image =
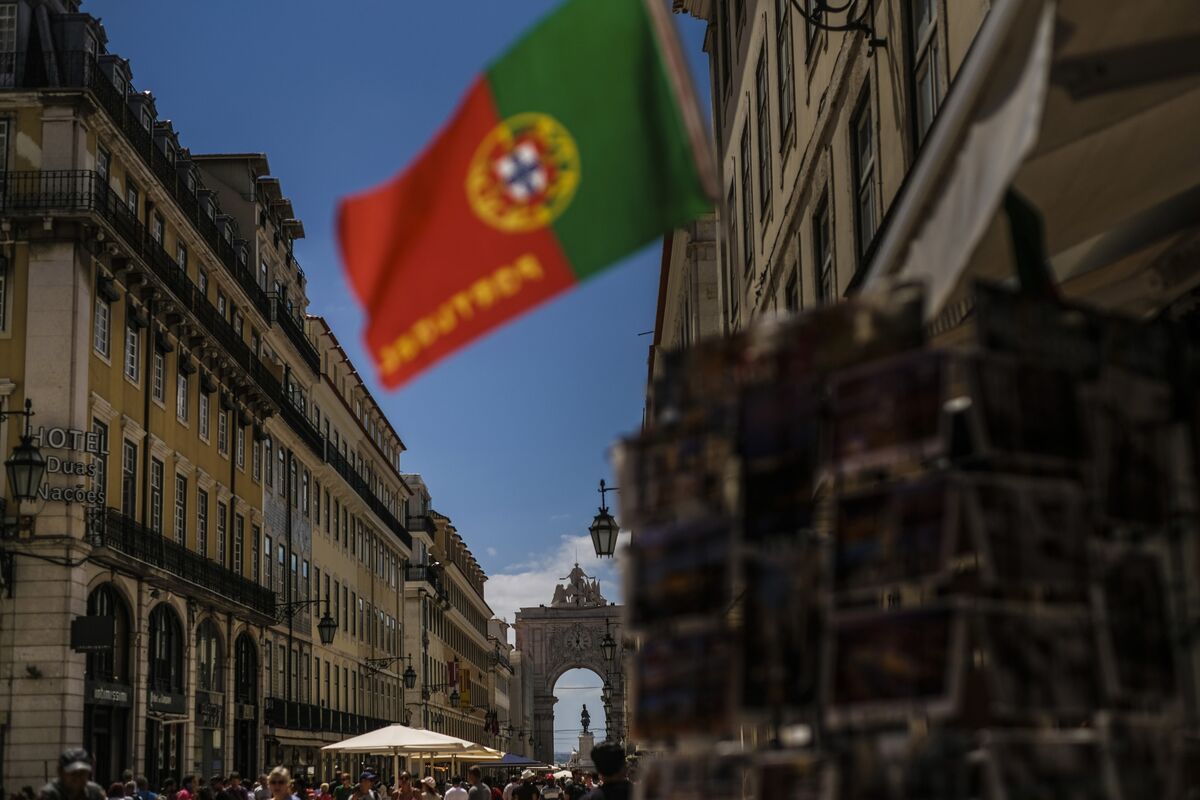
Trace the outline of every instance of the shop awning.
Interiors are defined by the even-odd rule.
[[[1200,165],[1193,134],[1200,122],[1200,17],[1194,3],[1181,0],[995,0],[882,233],[865,287],[881,286],[891,279],[919,279],[928,283],[932,318],[975,277],[1007,278],[1014,273],[1001,204],[1010,187],[1023,194],[1043,215],[1047,251],[1055,276],[1073,293],[1130,312],[1150,311],[1197,283],[1195,248],[1200,246]]]
[[[481,746],[466,740],[424,729],[408,727],[401,724],[393,724],[340,742],[322,747],[323,751],[344,751],[374,754],[431,756],[429,757],[456,756],[473,751],[479,752]]]

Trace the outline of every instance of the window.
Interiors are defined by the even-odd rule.
[[[832,247],[830,217],[828,196],[824,195],[821,200],[813,217],[813,246],[816,269],[816,294],[818,302],[827,303],[833,301],[836,291],[836,272]]]
[[[200,296],[207,298],[208,284],[208,277],[206,272],[202,269],[198,271],[198,288]]]
[[[313,487],[314,523],[316,526],[320,526],[321,520],[321,487],[318,481],[314,477]]]
[[[244,318],[240,311],[235,308],[232,317],[233,320],[232,325],[237,334],[239,340],[244,340]]]
[[[753,234],[754,224],[752,208],[752,191],[750,133],[748,121],[742,131],[740,147],[741,155],[742,249],[743,273],[748,275],[751,271],[754,259]]]
[[[223,409],[219,409],[217,418],[218,424],[218,452],[222,455],[228,455],[228,413]]]
[[[102,297],[98,295],[95,302],[93,340],[94,351],[107,360],[110,356],[111,344],[111,308],[108,302]]]
[[[260,561],[259,541],[261,540],[261,527],[253,524],[252,529],[251,577],[257,583],[259,579]]]
[[[111,157],[109,151],[102,147],[98,147],[96,158],[96,170],[101,179],[102,185],[107,185],[109,177]]]
[[[272,583],[272,541],[270,536],[265,536],[263,549],[264,555],[263,566],[264,564],[264,581],[266,586],[273,588]]]
[[[776,36],[780,149],[783,150],[792,140],[795,100],[792,35],[792,13],[791,0],[776,0]]]
[[[266,485],[269,487],[273,486],[274,482],[273,478],[274,474],[272,455],[272,440],[268,438],[264,440],[264,461]]]
[[[208,494],[204,489],[197,488],[197,551],[202,555],[208,557]]]
[[[158,534],[162,534],[163,494],[164,466],[160,460],[151,458],[150,484],[150,529]]]
[[[910,38],[909,43],[909,54],[912,73],[912,83],[915,94],[913,105],[916,143],[918,147],[922,144],[937,111],[940,100],[940,88],[938,76],[939,47],[936,12],[937,4],[932,0],[908,0]]]
[[[310,478],[310,474],[308,470],[304,469],[301,476],[302,480],[301,487],[301,499],[300,503],[302,512],[305,516],[309,516],[310,507],[309,500]]]
[[[187,422],[189,417],[189,376],[181,372],[177,374],[177,398],[176,407],[177,419],[182,422]]]
[[[150,231],[151,238],[161,246],[163,242],[164,230],[164,221],[161,215],[156,212],[152,215]]]
[[[210,398],[208,393],[204,392],[202,387],[198,401],[198,431],[201,439],[208,441],[210,433],[209,423],[210,411]]]
[[[126,196],[126,203],[130,211],[135,217],[138,215],[139,195],[138,189],[134,183],[127,179]]]
[[[263,291],[267,291],[268,281],[268,267],[264,259],[260,262],[259,279],[259,286]]]
[[[127,324],[125,334],[125,353],[124,372],[127,378],[136,383],[140,381],[140,332],[133,324]]]
[[[185,243],[184,245],[181,241],[176,244],[176,261],[179,268],[182,272],[187,273],[188,252]]]
[[[163,354],[156,349],[153,355],[152,378],[152,393],[153,399],[161,403],[165,402],[165,360]]]
[[[175,494],[174,519],[175,539],[178,544],[184,545],[186,541],[186,512],[187,480],[185,476],[177,474],[175,484]]]
[[[723,92],[723,96],[729,92],[732,69],[729,42],[729,38],[732,33],[730,27],[726,3],[716,3],[718,48],[717,59],[717,66],[720,84]],[[719,102],[714,102],[714,106],[720,106]]]
[[[244,517],[238,513],[234,519],[233,556],[232,569],[240,575],[244,574],[243,558],[244,540]]]
[[[856,203],[856,243],[860,260],[873,240],[876,230],[876,203],[874,137],[869,92],[865,94],[852,121],[852,159],[855,183]]]
[[[220,563],[225,565],[226,553],[227,517],[228,512],[226,503],[218,501],[217,506],[217,549],[216,560]]]
[[[260,481],[261,477],[261,443],[256,439],[252,439],[252,477],[255,482]]]
[[[236,444],[235,448],[236,460],[236,464],[238,468],[244,470],[245,440],[245,427],[238,424],[236,434]]]
[[[785,289],[785,307],[790,312],[796,312],[801,308],[799,272],[797,265],[793,265]]]
[[[756,96],[757,118],[759,195],[760,211],[765,215],[771,204],[772,168],[769,99],[769,85],[767,47],[763,45],[756,68]]]
[[[133,518],[136,512],[137,462],[137,444],[127,441],[123,441],[121,491],[121,511],[126,517]]]
[[[730,184],[726,201],[724,246],[724,271],[727,319],[732,324],[738,315],[740,302],[739,282],[736,269],[733,265],[737,262],[736,211],[736,195],[734,185]]]
[[[107,495],[108,426],[98,420],[93,420],[92,431],[96,438],[98,453],[92,455],[92,462],[95,467],[95,473],[93,477],[93,487],[103,496]],[[102,500],[101,505],[106,501]]]
[[[217,309],[219,314],[223,319],[227,319],[227,301],[225,296],[221,290],[217,290]]]

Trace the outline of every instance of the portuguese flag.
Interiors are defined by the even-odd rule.
[[[664,0],[569,0],[540,23],[475,81],[452,119],[416,161],[390,182],[342,201],[337,224],[347,275],[368,314],[366,341],[386,386],[395,388],[440,359],[523,312],[590,277],[656,237],[710,210],[715,191],[708,145]]]

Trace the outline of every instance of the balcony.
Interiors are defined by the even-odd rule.
[[[265,721],[267,725],[289,730],[313,732],[329,732],[350,735],[360,734],[392,724],[390,720],[370,717],[275,697],[267,697],[265,709]]]
[[[448,594],[444,586],[440,567],[435,565],[415,564],[409,564],[405,570],[405,582],[424,582],[430,584],[435,595],[441,598],[447,598]]]
[[[413,516],[408,516],[407,520],[409,530],[421,530],[431,536],[435,536],[437,532],[436,524],[430,515],[417,515]]]
[[[134,150],[160,182],[198,234],[267,322],[271,320],[271,305],[265,292],[257,283],[252,270],[239,262],[235,248],[222,237],[214,221],[203,212],[195,194],[180,177],[174,161],[155,144],[151,132],[145,128],[124,97],[99,66],[93,54],[81,51],[49,53],[0,53],[0,89],[82,90],[90,92],[97,106],[103,108]]]
[[[301,323],[294,318],[278,296],[271,295],[273,313],[271,319],[277,323],[291,342],[306,364],[315,375],[320,373],[320,357],[318,351],[304,333]]]
[[[128,568],[130,558],[166,572],[182,580],[267,617],[274,618],[275,602],[271,591],[153,531],[113,508],[106,508],[91,513],[89,521],[89,537],[94,550],[92,558]]]
[[[394,516],[383,502],[372,492],[368,483],[345,457],[330,444],[325,451],[325,459],[362,499],[375,514],[382,520],[386,527],[399,537],[404,544],[411,548],[412,542],[411,536],[403,524]]]
[[[276,407],[280,405],[283,393],[279,383],[259,360],[226,319],[222,317],[175,261],[150,234],[124,202],[98,173],[91,171],[59,171],[5,172],[0,179],[0,214],[11,216],[24,214],[41,215],[53,212],[95,214],[115,231],[127,249],[164,285],[180,306],[192,314],[198,326],[211,334],[220,348],[247,375],[247,382],[256,384]]]

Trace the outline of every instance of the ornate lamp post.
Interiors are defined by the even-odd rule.
[[[46,471],[46,462],[38,447],[32,443],[32,434],[29,420],[34,414],[31,400],[26,398],[23,411],[0,412],[0,422],[4,421],[10,416],[16,415],[25,417],[25,429],[11,455],[5,462],[8,483],[17,502],[32,500],[36,498]]]

